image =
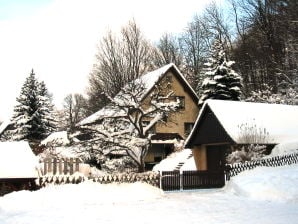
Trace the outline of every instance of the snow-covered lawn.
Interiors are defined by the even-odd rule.
[[[298,223],[298,164],[276,168],[259,167],[253,170],[244,172],[233,178],[225,188],[217,189],[165,193],[158,189],[144,183],[102,185],[90,182],[73,185],[50,186],[34,192],[24,191],[11,193],[0,198],[0,224],[51,224],[86,223],[90,224],[107,223],[169,223],[173,224],[194,223],[263,223]]]

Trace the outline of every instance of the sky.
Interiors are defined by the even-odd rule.
[[[88,84],[88,77],[95,59],[96,47],[102,37],[110,30],[116,33],[133,18],[140,27],[146,38],[153,42],[157,41],[165,32],[180,33],[195,14],[200,12],[211,0],[187,0],[183,1],[173,0],[152,0],[148,1],[138,0],[0,0],[0,90],[0,122],[10,118],[22,85],[33,68],[39,81],[44,81],[49,90],[53,95],[55,105],[60,109],[66,95],[72,93],[80,93],[84,94]]]

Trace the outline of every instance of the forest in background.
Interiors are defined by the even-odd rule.
[[[111,30],[102,36],[98,44],[96,59],[89,75],[89,82],[85,93],[73,93],[66,96],[64,102],[64,109],[58,112],[59,125],[61,129],[68,128],[72,129],[80,120],[97,111],[109,102],[108,96],[113,97],[129,82],[146,73],[169,63],[174,63],[200,96],[202,92],[202,84],[206,74],[206,63],[210,59],[212,46],[216,39],[221,41],[228,61],[235,61],[233,68],[241,77],[242,81],[241,94],[241,100],[263,102],[297,104],[298,75],[297,71],[298,65],[298,20],[297,16],[298,4],[296,0],[224,0],[220,6],[214,2],[207,6],[200,14],[196,14],[180,33],[165,33],[154,43],[146,38],[142,32],[142,27],[138,27],[138,22],[131,18],[118,34]]]
[[[205,71],[205,64],[210,55],[210,51],[215,39],[220,39],[224,46],[227,59],[235,61],[234,70],[241,75],[243,80],[242,99],[250,97],[256,92],[266,90],[273,94],[285,94],[287,90],[297,88],[298,77],[297,73],[298,53],[298,21],[297,17],[298,3],[294,0],[226,0],[223,9],[215,3],[208,5],[202,13],[193,16],[193,18],[179,34],[165,33],[157,43],[153,44],[143,36],[141,29],[134,20],[130,21],[122,29],[120,34],[116,34],[111,31],[103,37],[98,45],[98,49],[94,66],[89,78],[88,97],[86,104],[86,113],[91,114],[107,103],[107,99],[102,93],[106,92],[113,96],[128,82],[149,71],[169,63],[174,63],[185,76],[192,86],[200,95],[201,85]]]

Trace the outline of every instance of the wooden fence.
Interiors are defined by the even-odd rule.
[[[45,160],[44,158],[43,164],[42,175],[73,175],[74,173],[79,171],[79,165],[81,161],[77,158],[66,159],[50,158],[46,158]]]
[[[283,166],[287,165],[296,164],[298,163],[298,153],[294,153],[294,154],[285,155],[261,159],[259,160],[251,161],[243,163],[229,164],[226,167],[226,180],[230,180],[230,178],[246,170],[249,170],[259,166],[275,167],[279,166]]]
[[[159,180],[160,178],[159,173],[151,171],[143,173],[122,173],[105,175],[103,176],[93,177],[89,178],[94,181],[102,184],[117,183],[127,183],[142,182],[147,183],[156,187],[159,187]]]
[[[161,177],[160,184],[160,188],[166,191],[181,190],[199,189],[206,188],[219,188],[224,186],[225,184],[225,178],[224,171],[195,171],[191,170],[193,171],[184,171],[181,173],[178,171],[165,171],[161,172],[160,179]]]

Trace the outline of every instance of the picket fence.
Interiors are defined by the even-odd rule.
[[[90,176],[92,175],[84,176],[80,171],[80,164],[82,164],[81,160],[77,159],[67,159],[49,158],[44,159],[41,171],[41,176],[38,182],[40,186],[45,186],[48,184],[79,183],[87,180],[91,180],[95,182],[103,184],[114,183],[131,183],[140,181],[159,187],[159,173],[154,172],[136,173],[137,169],[130,168],[128,169],[124,169],[122,173],[108,174],[101,176]]]
[[[50,175],[48,174],[56,175],[73,175],[74,173],[79,171],[79,165],[81,162],[81,160],[77,158],[62,159],[56,158],[47,158],[43,160],[43,168],[41,171],[42,175]]]
[[[292,154],[291,154],[280,156],[273,157],[256,160],[242,163],[230,164],[226,165],[226,171],[225,169],[226,175],[226,180],[228,181],[232,177],[237,175],[242,172],[246,170],[249,170],[260,166],[273,167],[289,165],[298,163],[298,153],[294,153]]]

